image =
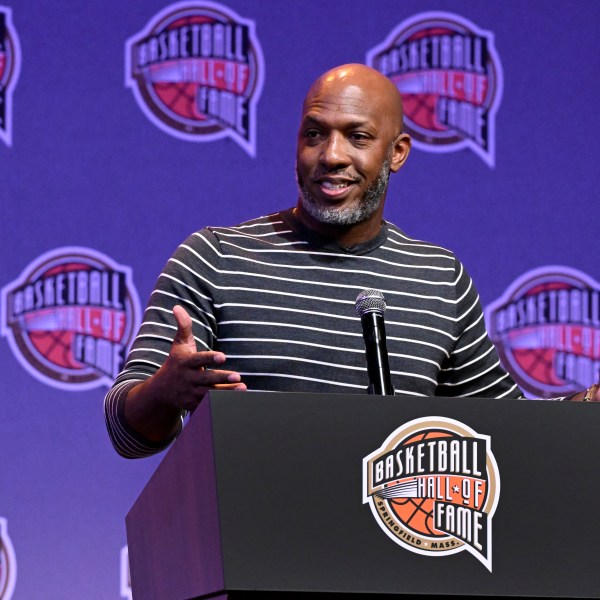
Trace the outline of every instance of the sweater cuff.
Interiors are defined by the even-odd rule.
[[[156,454],[169,446],[181,430],[182,422],[177,432],[162,442],[154,442],[147,439],[131,427],[126,421],[124,410],[125,400],[129,391],[144,380],[128,380],[114,386],[107,394],[105,400],[105,417],[108,431],[113,445],[119,454],[127,458],[139,458]]]

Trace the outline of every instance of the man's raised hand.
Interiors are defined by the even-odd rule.
[[[156,373],[129,391],[125,404],[125,420],[136,430],[150,440],[160,441],[175,433],[180,425],[182,410],[193,411],[209,389],[228,390],[247,390],[238,372],[211,368],[226,362],[226,356],[222,352],[212,351],[198,351],[193,335],[191,318],[183,307],[176,305],[173,310],[177,328],[168,357]]]
[[[164,402],[185,410],[193,410],[209,389],[232,390],[245,390],[246,386],[241,381],[241,376],[234,371],[222,370],[211,368],[226,362],[226,357],[222,352],[210,351],[198,351],[192,332],[192,320],[183,307],[176,305],[173,312],[177,325],[177,329],[168,358],[153,377],[159,380],[162,398]]]

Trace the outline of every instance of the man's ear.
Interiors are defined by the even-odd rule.
[[[392,151],[392,155],[390,165],[390,170],[393,172],[397,172],[404,164],[409,154],[411,146],[411,140],[409,135],[405,133],[400,133],[393,142]]]

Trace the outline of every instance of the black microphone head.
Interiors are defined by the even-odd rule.
[[[366,314],[371,312],[375,312],[383,315],[386,308],[386,304],[385,299],[381,291],[370,289],[366,289],[358,294],[355,305],[356,312],[361,317]]]

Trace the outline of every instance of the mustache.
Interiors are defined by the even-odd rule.
[[[353,173],[349,171],[342,169],[319,169],[313,173],[311,177],[313,180],[332,175],[335,176],[351,180],[356,182],[360,180],[360,177]]]

